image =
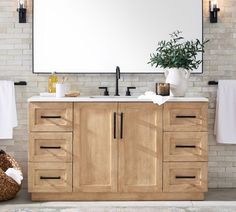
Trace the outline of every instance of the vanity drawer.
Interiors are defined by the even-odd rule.
[[[72,163],[29,163],[28,179],[29,191],[30,192],[72,192]]]
[[[164,161],[207,161],[208,157],[208,153],[207,155],[208,149],[208,133],[206,132],[165,132],[164,135],[163,145],[164,155]]]
[[[72,160],[72,133],[70,132],[61,133],[57,132],[53,133],[47,133],[41,132],[43,133],[30,133],[29,146],[30,151],[29,152],[29,161],[34,162],[41,162],[45,161],[50,162],[71,162]]]
[[[207,163],[205,162],[165,162],[163,165],[163,191],[166,192],[206,192],[207,190]]]
[[[30,131],[72,131],[72,125],[73,127],[72,118],[72,103],[65,103],[62,102],[58,103],[30,103],[29,109],[30,115],[30,121],[29,125],[30,127]]]
[[[164,106],[164,116],[163,114],[164,120],[164,131],[207,131],[207,125],[208,103],[196,103],[190,102],[192,103],[166,103]]]

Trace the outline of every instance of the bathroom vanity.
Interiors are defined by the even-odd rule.
[[[148,100],[139,100],[133,97],[125,98],[93,98],[89,97],[67,98],[43,97],[33,97],[29,100],[29,152],[28,185],[32,200],[36,201],[61,200],[203,200],[208,187],[207,183],[208,137],[208,100],[204,98],[171,98],[164,104],[159,106]]]

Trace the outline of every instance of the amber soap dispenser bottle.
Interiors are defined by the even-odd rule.
[[[53,73],[49,76],[48,81],[48,92],[51,93],[56,93],[56,83],[58,82],[58,78],[55,72],[51,72]]]

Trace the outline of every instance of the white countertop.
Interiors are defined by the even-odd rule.
[[[110,97],[102,96],[92,96],[68,97],[64,97],[62,98],[52,97],[34,96],[30,98],[29,97],[28,102],[152,102],[152,100],[148,99],[138,99],[138,97],[133,96],[129,97],[123,96],[125,97],[119,96],[121,97],[108,96]],[[166,102],[208,102],[208,99],[204,97],[170,97],[170,99]]]

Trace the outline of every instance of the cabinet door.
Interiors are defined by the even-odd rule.
[[[80,192],[113,192],[117,191],[117,147],[118,143],[114,136],[114,128],[116,120],[117,104],[115,103],[74,103],[74,122],[73,165],[73,191]]]
[[[119,144],[119,192],[156,192],[162,190],[162,107],[153,104],[145,103],[119,103],[119,139],[120,137]]]

